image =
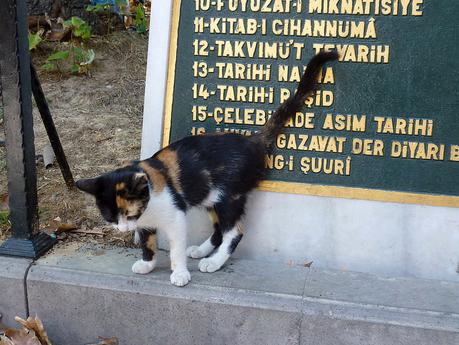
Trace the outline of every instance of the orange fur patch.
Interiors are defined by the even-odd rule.
[[[128,201],[120,196],[116,196],[116,203],[118,208],[124,210],[128,208]]]
[[[135,216],[139,214],[140,212],[140,202],[136,201],[131,202],[124,198],[120,196],[116,196],[116,202],[118,209],[120,209],[124,215],[129,216]]]
[[[126,188],[126,184],[123,182],[119,183],[117,183],[115,187],[116,189],[116,191],[120,191],[125,189]]]
[[[219,224],[219,219],[217,214],[213,208],[210,212],[209,210],[209,216],[213,224]]]
[[[177,153],[165,147],[157,156],[157,157],[166,167],[168,171],[168,174],[171,180],[174,187],[179,193],[183,192],[180,181],[180,166],[179,168]]]
[[[166,185],[166,180],[163,174],[157,169],[152,167],[146,162],[142,162],[138,165],[146,172],[153,184],[153,190],[158,193],[162,191]]]
[[[149,234],[146,244],[146,247],[154,252],[155,252],[157,247],[157,243],[156,234]]]

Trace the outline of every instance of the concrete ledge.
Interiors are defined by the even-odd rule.
[[[16,327],[17,323],[13,320],[15,316],[26,317],[26,297],[24,285],[24,282],[27,270],[33,260],[16,258],[5,257],[1,256],[0,259],[0,313],[2,316],[2,323],[11,327]]]
[[[162,251],[158,268],[151,274],[143,276],[131,274],[130,267],[139,254],[138,250],[122,249],[109,249],[91,246],[86,246],[74,252],[56,253],[39,260],[30,270],[28,278],[28,293],[31,314],[37,313],[45,321],[48,332],[56,345],[81,345],[95,340],[98,335],[118,337],[122,345],[153,344],[334,344],[376,344],[457,345],[459,341],[459,283],[410,279],[392,279],[357,273],[325,271],[245,260],[232,260],[222,271],[211,274],[203,274],[197,271],[197,261],[191,262],[192,283],[184,288],[170,286],[167,254]]]

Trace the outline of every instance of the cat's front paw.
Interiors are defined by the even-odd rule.
[[[139,260],[134,263],[132,267],[132,271],[135,273],[140,274],[146,274],[151,272],[155,267],[156,263],[156,259],[151,260],[153,261],[149,261]]]
[[[191,246],[186,249],[186,253],[188,257],[195,259],[203,258],[205,255],[200,251],[199,246]]]
[[[200,260],[199,265],[199,270],[202,272],[206,272],[211,273],[216,271],[220,269],[222,265],[222,264],[212,257],[208,257],[210,258],[204,258]]]
[[[174,270],[170,277],[170,280],[173,285],[181,287],[186,285],[191,280],[191,276],[189,271],[185,269],[185,270]]]

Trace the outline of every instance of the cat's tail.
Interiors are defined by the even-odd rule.
[[[306,98],[314,92],[316,88],[318,76],[323,65],[328,62],[338,59],[338,54],[335,50],[330,52],[322,52],[314,56],[308,63],[307,68],[300,81],[296,92],[294,95],[289,97],[275,112],[268,121],[259,134],[265,143],[269,145],[274,142],[277,136],[282,130],[285,123],[303,108]]]

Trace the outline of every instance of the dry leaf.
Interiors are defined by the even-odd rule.
[[[64,232],[68,232],[77,229],[77,226],[74,224],[67,223],[63,223],[58,226],[56,231],[58,234]]]
[[[91,229],[86,230],[82,229],[78,229],[78,230],[71,231],[74,233],[81,234],[100,235],[104,235],[104,233],[100,230],[93,230],[95,229],[89,230]]]
[[[9,339],[5,337],[0,335],[0,345],[14,345],[14,343]]]
[[[42,345],[51,345],[51,343],[45,330],[42,322],[38,317],[38,316],[33,317],[28,317],[27,321],[19,317],[15,317],[15,321],[16,321],[21,324],[25,328],[31,330],[33,330],[36,334],[41,344]]]
[[[0,211],[8,211],[9,209],[9,195],[7,194],[3,194],[1,195],[0,196]]]
[[[98,345],[118,345],[118,339],[115,337],[109,338],[105,338],[100,336],[97,338],[101,339],[101,343],[100,341]]]
[[[13,344],[16,345],[42,345],[39,340],[36,336],[34,331],[30,330],[30,331],[24,329],[20,330],[12,329],[8,329],[6,330],[5,331],[5,335],[12,340]]]
[[[313,261],[309,261],[311,262],[306,262],[304,263],[304,267],[310,268],[313,263]]]
[[[87,344],[90,345],[118,345],[119,343],[117,338],[116,337],[108,338],[102,337],[100,336],[98,337],[101,341],[96,344]]]
[[[46,36],[47,40],[52,41],[61,41],[65,39],[69,34],[70,33],[70,29],[68,28],[64,28],[54,27],[52,30],[48,31]]]
[[[100,143],[101,142],[112,139],[113,138],[115,137],[113,136],[105,136],[107,137],[102,137],[96,140],[96,142]],[[133,161],[128,161],[131,162]]]

